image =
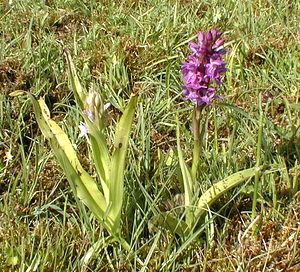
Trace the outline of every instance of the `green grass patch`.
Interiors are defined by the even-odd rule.
[[[297,1],[156,1],[125,0],[121,1],[6,1],[0,7],[0,270],[8,271],[269,271],[273,269],[298,272],[300,263],[299,224],[300,203],[298,190],[300,149],[299,142],[299,18],[300,6]],[[124,202],[120,223],[122,235],[132,247],[128,252],[117,243],[110,241],[106,231],[85,207],[78,208],[70,187],[48,143],[39,131],[30,100],[25,96],[9,96],[14,92],[21,90],[44,98],[53,118],[65,131],[76,151],[81,155],[79,159],[85,170],[91,175],[95,175],[84,138],[78,138],[81,118],[69,84],[66,64],[63,55],[63,48],[68,48],[72,55],[81,84],[88,90],[93,85],[112,106],[108,109],[107,144],[113,150],[114,129],[132,93],[139,95],[126,162]],[[250,180],[222,196],[210,209],[203,224],[191,234],[184,238],[154,224],[151,220],[154,216],[168,212],[183,217],[183,184],[178,161],[176,138],[176,114],[179,113],[180,143],[187,164],[191,166],[193,143],[191,127],[193,106],[182,98],[182,78],[179,67],[188,53],[188,42],[195,39],[198,32],[211,28],[222,31],[229,51],[226,57],[228,71],[219,92],[225,97],[205,111],[204,138],[201,160],[201,171],[198,176],[199,192],[203,192],[217,182],[234,173],[256,166],[259,129],[262,124],[260,162],[267,167],[264,175]],[[251,217],[253,191],[257,191],[256,217]]]

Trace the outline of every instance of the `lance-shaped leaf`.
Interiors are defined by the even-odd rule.
[[[200,198],[197,205],[197,208],[194,213],[195,217],[199,219],[209,208],[213,203],[225,193],[229,190],[237,186],[246,180],[253,177],[258,172],[262,170],[262,167],[254,167],[248,169],[237,172],[226,178],[218,182],[208,189]]]
[[[183,157],[182,151],[180,145],[180,139],[179,124],[178,115],[177,118],[177,146],[179,162],[180,167],[183,179],[184,189],[184,198],[185,202],[186,214],[187,224],[191,227],[193,221],[193,217],[191,211],[190,212],[191,207],[193,194],[192,193],[192,179],[191,174],[185,161]]]
[[[110,215],[116,223],[117,228],[120,219],[122,203],[123,202],[124,184],[124,179],[125,159],[129,141],[131,126],[133,120],[135,109],[137,102],[137,97],[134,95],[132,95],[128,104],[124,112],[117,125],[115,134],[114,151],[111,162],[111,166],[109,186],[111,206]]]
[[[98,188],[96,183],[86,171],[82,167],[77,157],[72,145],[67,136],[64,132],[54,121],[50,119],[49,111],[43,99],[36,100],[31,94],[30,96],[33,104],[34,110],[38,124],[43,134],[49,141],[53,151],[61,166],[70,184],[73,191],[78,197],[90,210],[96,218],[103,222],[107,230],[111,233],[114,223],[107,215],[107,204],[103,195]]]
[[[173,234],[177,234],[181,236],[182,237],[187,237],[187,234],[188,236],[190,230],[187,224],[181,219],[176,217],[172,214],[169,212],[165,212],[156,215],[150,219],[149,226],[148,226],[150,231],[153,229],[160,228],[158,227],[163,228],[168,230]]]
[[[64,53],[67,63],[70,81],[71,81],[71,86],[74,93],[75,97],[77,103],[81,109],[82,110],[84,110],[84,107],[87,95],[86,94],[83,90],[77,75],[76,70],[74,65],[70,54],[68,49],[64,49]]]
[[[93,160],[96,168],[97,174],[100,180],[103,192],[105,197],[106,203],[109,203],[109,191],[108,184],[109,180],[110,164],[110,158],[109,153],[102,130],[104,125],[101,117],[98,123],[99,127],[93,122],[89,120],[88,116],[84,115],[85,122],[88,128],[89,135],[91,146]],[[68,50],[64,48],[64,53],[66,60],[71,84],[77,103],[82,110],[87,110],[85,109],[87,102],[87,94],[83,90],[80,83],[77,75],[75,66],[74,65],[70,54]],[[103,113],[104,109],[98,109]],[[96,117],[99,119],[99,117],[95,116]],[[94,101],[90,101],[91,103]],[[95,115],[97,114],[94,112]]]
[[[85,121],[87,125],[88,129],[89,138],[90,140],[93,160],[95,165],[98,176],[100,180],[103,192],[105,197],[106,203],[110,203],[109,185],[110,177],[110,166],[111,160],[107,146],[105,140],[103,133],[95,124],[85,117]]]

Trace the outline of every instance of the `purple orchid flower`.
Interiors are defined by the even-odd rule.
[[[224,40],[220,39],[222,33],[214,29],[213,29],[205,33],[198,33],[198,43],[192,42],[189,45],[192,54],[187,57],[187,62],[183,62],[181,69],[184,81],[183,91],[184,99],[187,100],[191,100],[195,105],[200,106],[210,105],[213,99],[220,98],[220,96],[216,95],[216,89],[210,86],[214,81],[217,85],[221,85],[221,77],[226,71],[226,64],[223,59],[223,55],[227,52],[225,49],[221,48],[224,44]]]

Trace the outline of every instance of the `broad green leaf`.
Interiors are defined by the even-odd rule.
[[[197,209],[195,211],[195,218],[200,218],[209,208],[216,200],[229,190],[237,186],[243,182],[243,181],[253,177],[258,172],[262,170],[262,167],[254,167],[248,169],[237,172],[226,178],[220,181],[215,184],[205,192],[204,193],[200,198],[197,205]]]
[[[97,173],[100,179],[104,195],[107,203],[109,203],[110,199],[109,190],[109,180],[111,159],[109,153],[105,140],[105,138],[101,130],[92,122],[87,118],[84,119],[88,127],[90,143],[91,143],[92,154]]]
[[[90,210],[99,220],[103,222],[108,231],[111,232],[113,228],[114,223],[110,218],[106,218],[107,208],[107,204],[103,195],[98,188],[96,183],[86,171],[82,167],[77,157],[72,145],[67,136],[64,132],[54,121],[50,119],[49,111],[45,103],[42,99],[37,100],[31,95],[30,95],[34,108],[34,110],[38,124],[43,134],[49,141],[54,153],[60,164],[74,192],[78,197]]]
[[[68,49],[65,48],[64,50],[64,54],[66,59],[68,68],[69,76],[71,83],[72,89],[74,93],[75,97],[77,103],[81,109],[82,110],[84,110],[84,108],[86,97],[87,96],[85,92],[83,90],[77,75],[75,66],[74,65],[70,54]]]
[[[165,212],[163,213],[155,215],[153,218],[152,217],[149,223],[149,227],[150,231],[154,228],[155,229],[159,227],[161,227],[168,230],[173,234],[177,234],[181,236],[182,237],[187,237],[188,234],[190,229],[189,228],[187,224],[181,219],[180,218],[176,218],[174,215],[169,212]]]
[[[120,218],[121,210],[123,199],[124,184],[124,179],[125,159],[129,141],[131,126],[133,120],[135,109],[137,102],[137,97],[134,95],[132,95],[128,104],[124,112],[117,125],[115,134],[114,151],[113,155],[112,155],[109,187],[110,195],[110,200],[112,204],[111,211],[111,217],[119,223]]]
[[[184,187],[185,207],[189,210],[191,207],[193,195],[192,194],[192,183],[193,185],[191,174],[185,162],[180,145],[180,139],[179,124],[178,115],[177,117],[177,146],[179,162],[183,179]],[[187,222],[190,227],[191,225],[193,220],[190,212],[191,211],[187,211]]]

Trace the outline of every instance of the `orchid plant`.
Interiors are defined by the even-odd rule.
[[[199,197],[197,196],[199,189],[197,176],[199,169],[199,164],[201,156],[202,139],[204,135],[201,128],[202,114],[204,109],[210,106],[215,99],[220,99],[223,97],[217,94],[217,87],[222,84],[222,76],[226,71],[226,64],[223,57],[227,51],[223,47],[224,41],[221,37],[222,33],[214,29],[204,33],[198,33],[198,43],[194,42],[190,42],[189,47],[192,53],[187,57],[187,61],[182,63],[181,70],[184,82],[183,91],[183,99],[191,101],[194,105],[192,117],[192,123],[194,142],[193,156],[191,169],[185,162],[180,145],[180,134],[179,121],[177,116],[177,147],[179,162],[183,180],[184,196],[185,220],[179,219],[169,212],[157,215],[152,221],[157,225],[162,225],[174,232],[182,236],[188,235],[195,227],[199,221],[217,199],[229,190],[254,176],[261,171],[261,167],[258,166],[238,172],[216,183]]]
[[[67,135],[63,130],[55,121],[51,119],[49,110],[41,97],[38,101],[34,96],[30,95],[39,127],[44,135],[49,141],[52,149],[69,182],[70,186],[78,201],[86,205],[96,219],[98,219],[105,228],[114,239],[119,241],[127,250],[130,246],[120,237],[120,221],[124,190],[124,182],[125,160],[130,135],[131,127],[137,101],[137,97],[132,95],[126,108],[116,127],[114,146],[113,154],[110,154],[106,141],[104,128],[105,128],[104,112],[105,110],[100,94],[92,90],[88,93],[82,88],[76,73],[75,67],[68,51],[64,51],[69,73],[69,77],[76,101],[84,121],[80,126],[82,136],[86,135],[91,152],[92,163],[95,166],[96,178],[93,178],[82,166],[79,160],[72,144]]]

